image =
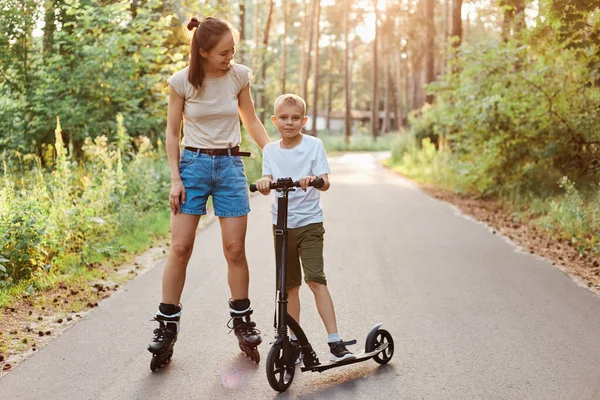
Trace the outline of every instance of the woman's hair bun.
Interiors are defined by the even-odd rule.
[[[192,17],[190,21],[188,22],[187,26],[188,30],[191,30],[198,27],[200,23],[199,19],[196,17]]]

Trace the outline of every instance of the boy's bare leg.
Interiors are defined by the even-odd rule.
[[[331,296],[329,291],[327,285],[315,282],[307,282],[314,295],[318,311],[324,324],[328,334],[338,333],[334,307]]]
[[[287,307],[289,315],[294,318],[295,321],[299,323],[300,313],[300,307],[299,290],[299,286],[291,289],[287,291],[288,297],[288,307]]]

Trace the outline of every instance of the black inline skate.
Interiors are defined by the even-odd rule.
[[[158,312],[153,320],[159,322],[159,327],[153,330],[154,337],[148,347],[148,351],[152,353],[152,359],[150,364],[150,368],[152,372],[170,362],[173,352],[173,348],[176,341],[179,330],[182,307],[169,304],[165,304],[161,303]]]
[[[257,349],[257,346],[262,342],[262,338],[260,336],[260,331],[256,327],[255,322],[251,321],[250,316],[253,312],[249,299],[242,299],[240,300],[229,300],[230,314],[231,318],[227,326],[236,333],[239,343],[239,347],[242,352],[253,361],[258,364],[260,360],[260,354]]]

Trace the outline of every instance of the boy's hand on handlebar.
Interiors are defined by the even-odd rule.
[[[308,176],[304,177],[299,180],[300,186],[302,188],[305,192],[310,183],[314,181],[317,177],[313,176]]]
[[[270,192],[271,179],[265,177],[256,181],[256,186],[258,191],[264,195],[268,195]]]

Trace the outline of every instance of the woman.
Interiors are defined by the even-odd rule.
[[[184,286],[187,265],[193,249],[195,234],[201,215],[205,215],[208,196],[212,196],[215,215],[219,217],[224,254],[228,265],[228,279],[231,295],[229,306],[232,325],[242,349],[258,357],[255,347],[261,343],[260,333],[250,319],[252,311],[248,297],[249,275],[245,251],[245,238],[248,214],[250,210],[243,164],[239,150],[241,139],[239,117],[251,136],[262,149],[270,140],[263,125],[256,116],[250,93],[251,69],[233,62],[237,32],[229,23],[218,18],[210,17],[199,20],[194,17],[188,24],[188,29],[195,29],[191,45],[189,66],[171,76],[167,81],[170,85],[166,145],[172,180],[169,200],[171,209],[171,249],[163,273],[162,300],[155,318],[160,327],[154,330],[155,336],[148,348],[159,366],[172,355],[172,348],[177,338],[181,313],[180,297]],[[184,130],[183,151],[180,157],[179,131],[183,119]]]

